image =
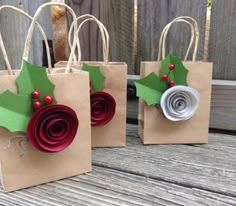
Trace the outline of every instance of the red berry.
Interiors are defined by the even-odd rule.
[[[89,91],[90,89],[90,93],[92,91],[92,87],[90,85]]]
[[[170,88],[171,87],[175,85],[175,81],[174,80],[170,80],[169,83]]]
[[[90,80],[89,82],[90,86],[92,84],[92,80]]]
[[[169,64],[169,66],[168,66],[170,70],[174,70],[175,69],[175,65],[173,64]]]
[[[39,99],[40,97],[40,91],[36,90],[31,93],[33,99]]]
[[[43,99],[45,103],[45,104],[49,104],[53,103],[54,99],[53,96],[49,95],[45,95]]]
[[[42,103],[38,100],[34,101],[32,104],[34,109],[36,110],[42,107]]]
[[[161,78],[163,79],[161,80],[165,80],[163,81],[167,80],[168,76],[167,74],[163,74]]]

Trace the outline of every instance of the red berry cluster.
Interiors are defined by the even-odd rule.
[[[162,78],[163,81],[167,81],[168,79],[168,74],[163,74],[161,78]],[[170,80],[168,83],[170,87],[174,86],[175,85],[175,81],[174,80]],[[168,66],[169,70],[174,70],[175,69],[175,65],[173,64],[169,64]]]
[[[43,105],[43,104],[40,100],[40,98],[39,100],[41,94],[40,91],[36,90],[32,92],[31,95],[33,99],[33,101],[32,105],[35,110],[36,110],[42,107]],[[45,95],[43,99],[44,103],[47,105],[52,104],[54,100],[53,96],[51,95]]]

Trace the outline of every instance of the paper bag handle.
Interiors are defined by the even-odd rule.
[[[165,54],[165,45],[163,45],[163,41],[164,35],[166,39],[166,32],[169,27],[170,22],[168,25],[166,25],[161,34],[159,44],[159,48],[158,57],[157,61],[160,61],[162,52],[164,52],[164,56]],[[183,22],[190,25],[191,31],[191,39],[186,53],[184,59],[185,62],[188,57],[189,53],[192,47],[195,36],[194,32],[194,28],[192,24],[185,20],[181,19],[180,19],[175,22]],[[165,56],[164,57],[165,59]],[[163,57],[162,58],[163,60]]]
[[[2,37],[1,32],[0,33],[0,45],[3,55],[4,60],[6,64],[7,70],[9,75],[13,75],[14,73],[14,72],[10,64],[10,62],[6,51]],[[46,36],[44,31],[41,26],[37,21],[36,23],[40,31],[45,42],[46,52],[48,60],[49,67],[52,68],[50,56],[50,51]],[[18,8],[10,5],[5,5],[0,7],[0,12],[3,9],[11,9],[16,11],[25,16],[31,20],[33,20],[33,16],[32,18],[29,14]]]
[[[49,3],[42,4],[36,11],[31,24],[29,28],[25,43],[25,45],[23,54],[23,58],[24,60],[28,60],[29,54],[29,49],[31,44],[33,33],[35,26],[36,22],[41,14],[41,13],[45,7],[54,5],[61,6],[65,7],[71,14],[74,22],[76,20],[76,16],[72,8],[67,5],[63,3],[57,2],[47,2]],[[65,70],[65,73],[69,73],[72,64],[73,56],[75,52],[76,46],[76,32],[75,34],[74,32],[73,43],[70,56]],[[77,29],[77,25],[75,22],[74,27],[75,32]]]
[[[189,55],[194,39],[195,39],[194,49],[192,59],[192,61],[196,61],[196,57],[198,48],[199,38],[199,30],[198,25],[196,20],[191,17],[187,16],[182,16],[176,18],[168,24],[165,27],[162,32],[159,43],[158,61],[162,60],[161,59],[161,55],[162,53],[162,58],[163,60],[166,56],[165,47],[167,34],[172,25],[176,22],[183,22],[188,24],[189,26],[190,24],[191,32],[191,39],[185,56],[184,61],[186,61]]]
[[[78,62],[82,61],[81,60],[81,50],[79,38],[79,32],[83,24],[88,21],[92,21],[96,22],[98,26],[100,31],[103,44],[103,55],[105,64],[107,64],[109,60],[109,36],[108,32],[106,28],[102,22],[98,20],[95,16],[88,14],[87,14],[77,17],[76,21],[80,20],[84,18],[87,18],[80,23],[81,27],[77,29],[76,33],[77,37],[77,41],[78,57]],[[73,25],[76,22],[72,22],[69,32],[69,37],[68,39],[69,43],[70,48],[71,46],[71,36]],[[76,57],[74,57],[74,58],[76,62]]]

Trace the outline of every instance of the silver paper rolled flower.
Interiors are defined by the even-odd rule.
[[[191,87],[187,86],[174,86],[164,92],[164,94],[162,95],[160,104],[164,114],[166,118],[172,121],[178,121],[187,120],[193,116],[197,110],[198,106],[199,106],[200,96],[199,92],[195,89]]]

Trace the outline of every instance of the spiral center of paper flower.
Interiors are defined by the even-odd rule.
[[[64,135],[67,130],[68,126],[66,122],[61,119],[57,120],[54,120],[48,127],[48,131],[49,135],[53,138],[54,137],[59,137],[64,136]]]
[[[196,90],[190,87],[184,86],[176,86],[166,90],[161,99],[161,105],[164,115],[170,120],[175,121],[186,120],[193,116],[197,109],[199,102],[200,95],[199,94]]]
[[[190,94],[185,94],[182,92],[178,92],[180,93],[170,95],[168,100],[166,101],[169,101],[171,103],[170,107],[172,112],[176,114],[179,114],[186,113],[186,109],[190,108],[191,107],[192,107],[191,103],[191,99],[189,95]]]
[[[94,104],[94,108],[93,106],[94,109],[93,110],[94,114],[98,114],[96,115],[103,113],[105,110],[105,105],[101,103],[98,103]]]

